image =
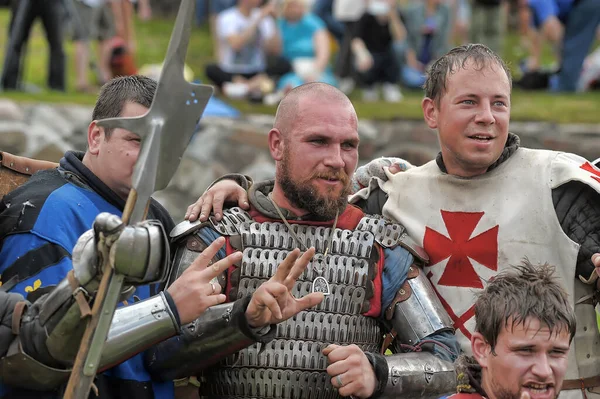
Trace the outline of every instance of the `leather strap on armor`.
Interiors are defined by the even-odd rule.
[[[2,166],[25,175],[31,176],[38,171],[42,170],[55,168],[59,166],[58,164],[53,162],[35,159],[14,155],[7,152],[0,152],[0,161]]]
[[[67,273],[67,280],[70,286],[73,291],[73,296],[78,304],[82,319],[87,317],[91,315],[91,310],[85,294],[84,293],[85,290],[81,287],[79,283],[75,277],[73,269]]]
[[[453,363],[451,363],[440,359],[434,355],[428,352],[412,352],[408,353],[397,354],[385,357],[388,367],[388,376],[387,383],[380,397],[378,398],[388,399],[405,398],[409,399],[414,398],[438,398],[447,394],[453,393],[456,389],[456,377]]]
[[[600,376],[596,376],[592,377],[584,378],[568,380],[564,380],[561,391],[567,390],[584,389],[592,388],[600,386]]]
[[[16,303],[13,311],[11,325],[12,333],[15,335],[19,335],[21,323],[21,319],[24,312],[28,308],[28,303],[25,301],[21,301]]]

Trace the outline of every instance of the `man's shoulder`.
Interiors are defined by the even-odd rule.
[[[216,20],[217,26],[222,27],[225,25],[241,20],[240,15],[236,7],[233,8],[227,9],[218,14]]]
[[[49,195],[52,191],[66,183],[66,181],[60,172],[55,168],[40,171],[34,174],[22,185],[9,193],[3,198],[3,202],[11,202],[15,199],[25,196],[31,197],[33,196],[37,197]]]
[[[600,170],[589,161],[581,156],[575,154],[562,152],[555,152],[550,165],[550,187],[553,189],[571,181],[578,181],[593,188],[600,193]]]
[[[0,214],[0,220],[6,221],[0,224],[0,239],[10,234],[26,233],[35,230],[42,235],[60,230],[58,226],[70,225],[76,221],[86,221],[84,227],[89,228],[87,221],[92,220],[100,212],[105,211],[113,213],[121,213],[98,193],[85,186],[76,184],[65,176],[65,174],[57,169],[52,169],[35,173],[27,183],[4,197]],[[65,229],[66,232],[73,229]]]
[[[0,209],[0,220],[2,220],[0,231],[0,237],[4,236],[18,225],[20,231],[27,231],[31,229],[35,223],[46,202],[51,195],[67,183],[61,174],[57,169],[51,169],[38,172],[31,177],[26,183],[4,196]]]
[[[223,11],[218,15],[217,19],[222,23],[229,23],[241,21],[245,21],[249,19],[242,14],[240,12],[237,7],[233,7]]]

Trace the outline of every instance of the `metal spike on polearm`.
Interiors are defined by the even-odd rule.
[[[165,188],[176,171],[184,152],[194,133],[197,124],[213,92],[212,86],[193,84],[184,80],[184,64],[192,28],[192,21],[194,14],[195,0],[182,0],[152,104],[144,116],[129,118],[111,118],[98,121],[97,124],[105,128],[122,128],[138,134],[141,138],[141,147],[132,178],[132,186],[121,218],[126,225],[142,221],[146,216],[150,197],[154,192]],[[103,259],[103,274],[89,321],[82,339],[65,394],[63,399],[83,399],[87,398],[100,361],[102,351],[123,284],[124,276],[115,273],[109,259]]]

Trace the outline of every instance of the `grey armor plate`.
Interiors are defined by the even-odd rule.
[[[371,257],[376,238],[370,231],[335,229],[324,227],[293,224],[292,228],[304,247],[315,247],[316,254],[293,288],[293,294],[298,298],[311,292],[314,279],[322,276],[328,281],[330,292],[320,304],[278,325],[276,338],[262,348],[257,344],[244,349],[203,375],[200,391],[201,397],[220,398],[290,398],[296,399],[340,398],[326,373],[327,361],[321,352],[323,348],[332,343],[344,345],[356,344],[364,350],[374,352],[378,351],[381,344],[382,334],[377,319],[363,316],[373,295],[373,281],[377,265]],[[299,246],[284,224],[277,222],[243,222],[231,228],[239,230],[243,252],[238,283],[232,292],[239,298],[249,295],[276,273],[277,267],[288,253]],[[324,256],[328,240],[332,234],[331,246]]]
[[[215,229],[221,234],[227,236],[240,234],[239,233],[238,229],[241,224],[248,222],[252,222],[250,215],[245,211],[238,207],[233,207],[223,212],[223,216],[221,220],[217,221],[214,216],[210,216],[209,220]]]

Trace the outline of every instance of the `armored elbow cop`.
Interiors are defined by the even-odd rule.
[[[131,226],[124,225],[119,217],[108,213],[101,213],[95,220],[93,229],[86,232],[79,238],[74,249],[72,258],[74,274],[79,284],[89,292],[93,292],[97,287],[102,270],[99,259],[108,255],[113,261],[115,272],[125,276],[125,282],[137,285],[154,283],[164,280],[168,271],[170,257],[168,239],[163,227],[158,221],[150,220],[144,221]]]
[[[402,344],[413,345],[437,332],[446,331],[453,331],[453,323],[436,294],[430,282],[419,267],[414,265],[409,268],[408,278],[398,292],[391,304],[386,310],[386,319],[391,320],[397,334],[397,341]]]

